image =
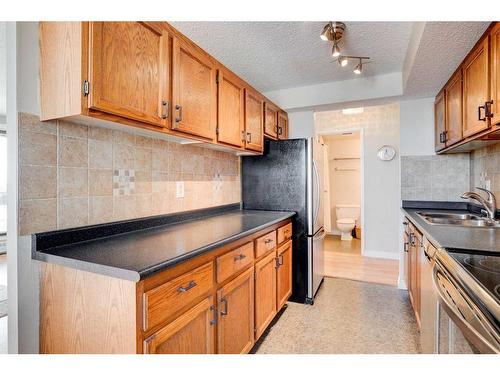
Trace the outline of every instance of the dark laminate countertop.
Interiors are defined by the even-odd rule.
[[[38,260],[119,278],[137,281],[147,276],[191,258],[202,253],[216,248],[263,229],[293,216],[294,212],[259,211],[231,209],[224,212],[210,214],[178,223],[170,224],[137,230],[126,233],[54,247],[47,247],[42,250],[37,247],[37,235],[33,235],[33,246],[32,257]]]
[[[418,215],[418,212],[435,212],[470,213],[470,211],[462,209],[460,210],[438,209],[416,208],[404,208],[402,209],[406,216],[427,238],[435,247],[442,248],[448,250],[454,249],[459,250],[469,250],[487,252],[500,252],[500,228],[465,227],[450,225],[431,225]]]

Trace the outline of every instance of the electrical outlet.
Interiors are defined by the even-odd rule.
[[[176,198],[183,198],[184,196],[184,181],[176,181]]]

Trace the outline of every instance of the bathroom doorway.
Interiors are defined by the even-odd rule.
[[[362,144],[361,129],[353,131],[343,131],[339,133],[322,134],[325,153],[325,196],[325,202],[329,203],[325,207],[325,218],[328,247],[333,247],[338,251],[344,253],[362,255],[363,234],[362,205]]]

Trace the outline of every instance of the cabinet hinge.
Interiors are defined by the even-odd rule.
[[[89,94],[89,82],[88,80],[84,80],[83,83],[83,94],[84,96],[88,96]]]

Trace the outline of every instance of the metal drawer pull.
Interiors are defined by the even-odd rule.
[[[169,106],[169,102],[167,101],[162,101],[161,106],[162,106],[162,110],[161,117],[162,119],[166,119],[168,118]]]
[[[178,116],[175,120],[175,122],[182,122],[183,115],[182,112],[182,106],[180,105],[176,105],[175,109],[178,111]]]
[[[267,239],[263,242],[266,244],[272,243],[274,241],[271,239]]]
[[[217,310],[214,305],[211,305],[210,307],[210,311],[214,312],[213,313],[213,318],[214,319],[210,320],[210,325],[215,325],[217,322]]]
[[[198,285],[197,284],[194,280],[190,280],[192,281],[189,281],[188,285],[184,287],[185,286],[180,286],[177,290],[179,291],[177,292],[183,293],[187,291],[188,291]]]
[[[238,254],[240,255],[234,257],[234,261],[238,261],[243,259],[246,258],[246,255],[242,254]]]
[[[221,302],[222,303],[224,308],[221,311],[221,316],[227,315],[228,313],[228,303],[226,299],[222,297]]]

